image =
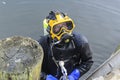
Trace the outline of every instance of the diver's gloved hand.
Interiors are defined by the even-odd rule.
[[[75,69],[69,76],[68,74],[68,79],[71,80],[78,80],[80,76],[80,71],[77,69]]]
[[[51,75],[47,75],[46,80],[58,80],[58,79]]]

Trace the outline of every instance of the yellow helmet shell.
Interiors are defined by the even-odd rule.
[[[56,19],[52,20],[54,19],[50,19],[48,23],[49,27],[50,27],[50,31],[49,32],[51,36],[52,40],[53,39],[57,38],[57,40],[60,40],[62,36],[63,35],[67,33],[67,34],[71,34],[75,26],[75,25],[73,21],[73,20],[66,15],[64,16],[60,14],[62,13],[58,13],[55,15]],[[53,31],[53,27],[58,24],[63,23],[65,22],[71,22],[72,24],[72,29],[70,30],[65,30],[68,32],[64,32],[60,34],[59,35],[54,33]]]

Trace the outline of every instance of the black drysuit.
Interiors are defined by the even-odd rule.
[[[42,72],[47,73],[45,74],[50,74],[58,78],[62,75],[60,67],[56,65],[57,62],[61,60],[65,62],[65,67],[67,70],[68,75],[75,69],[79,69],[80,73],[80,77],[81,76],[87,72],[91,67],[93,63],[91,50],[90,50],[88,42],[85,36],[79,34],[73,33],[73,37],[71,41],[68,43],[63,44],[55,45],[52,46],[51,44],[52,42],[49,36],[48,35],[41,37],[39,41],[38,41],[41,45],[43,49],[44,53],[44,55],[42,67]],[[52,59],[54,56],[55,60],[55,61]]]

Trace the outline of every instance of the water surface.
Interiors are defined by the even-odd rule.
[[[17,35],[27,36],[32,37],[32,38],[37,40],[38,39],[43,35],[43,31],[42,22],[44,18],[48,15],[49,11],[54,10],[59,10],[68,13],[68,14],[74,21],[76,26],[75,31],[80,32],[80,33],[85,35],[88,39],[93,53],[94,64],[89,72],[84,75],[81,79],[81,80],[85,79],[85,77],[95,69],[107,59],[112,53],[120,42],[120,36],[119,38],[120,30],[120,1],[118,0],[67,0],[63,1],[51,0],[0,0],[0,39],[1,39],[12,36]]]

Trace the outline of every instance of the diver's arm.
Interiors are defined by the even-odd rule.
[[[87,72],[91,67],[93,63],[92,57],[92,53],[89,47],[89,44],[88,43],[84,43],[82,46],[82,47],[81,51],[82,49],[81,53],[81,63],[77,68],[79,69],[80,73],[81,76]]]

